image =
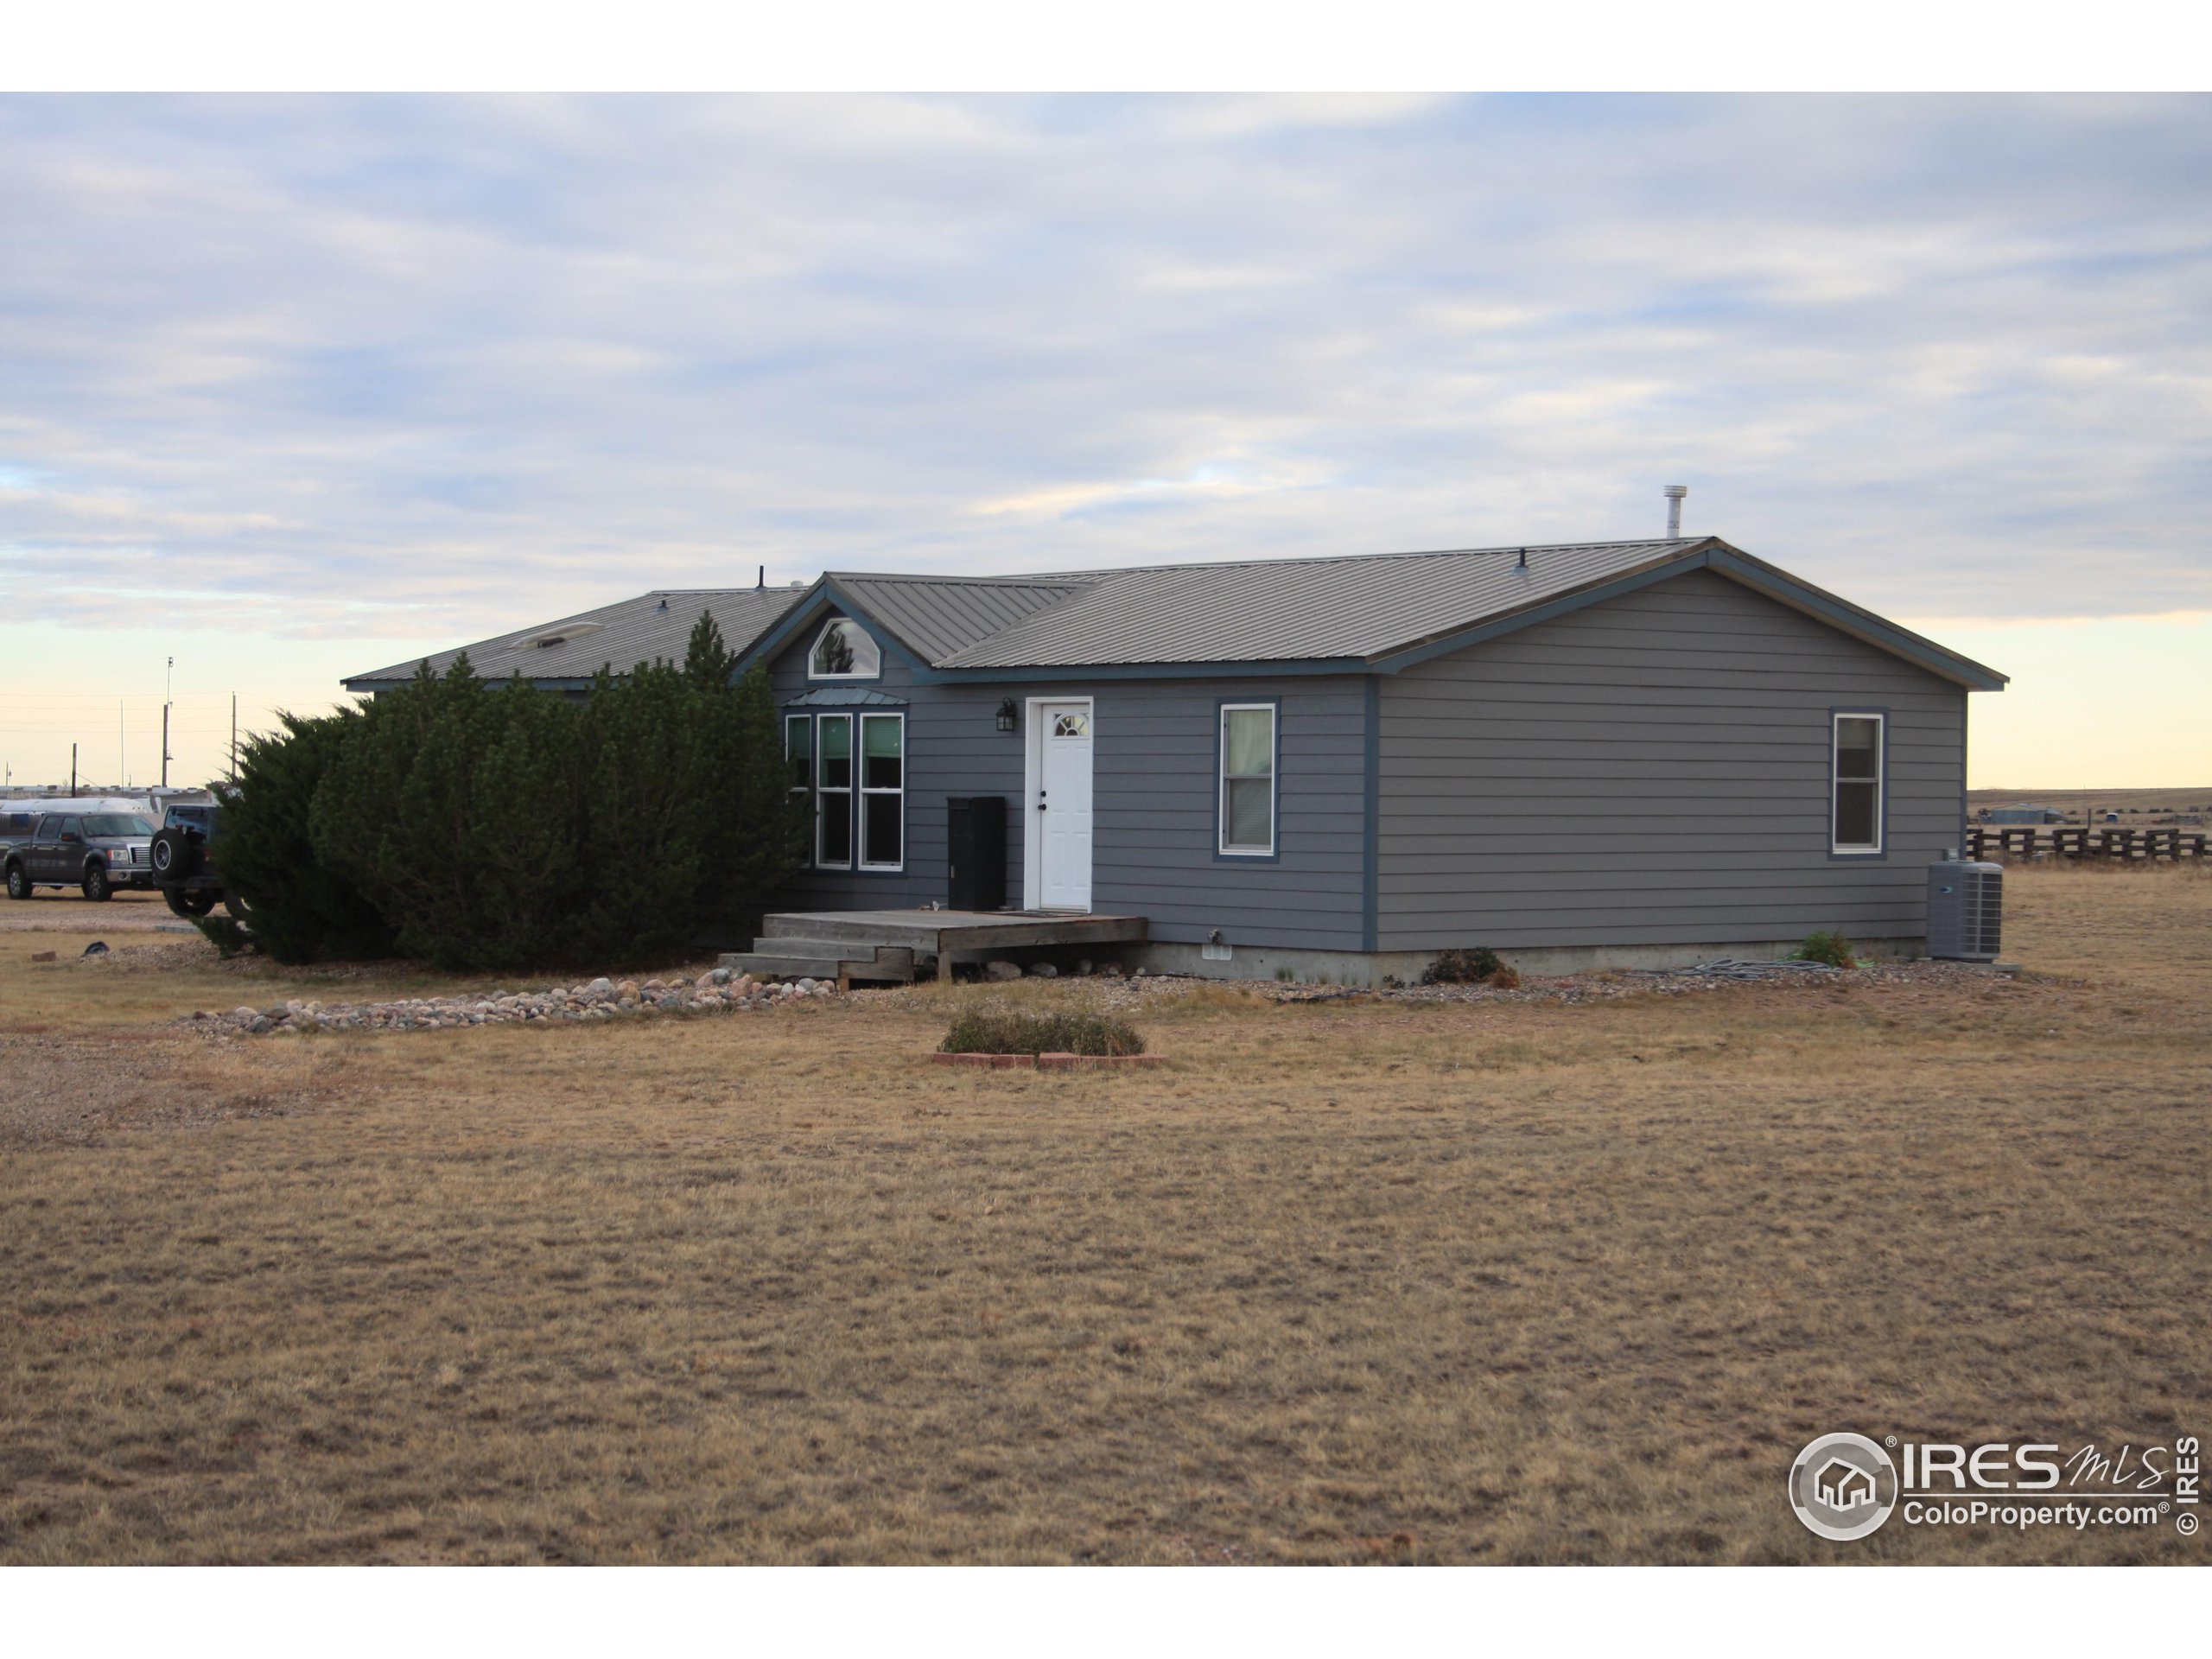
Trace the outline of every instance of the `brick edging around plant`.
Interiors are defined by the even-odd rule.
[[[930,1058],[936,1064],[997,1068],[1073,1069],[1089,1067],[1151,1066],[1164,1064],[1165,1057],[1154,1054],[1108,1056],[1055,1052],[1035,1054],[1001,1054],[935,1052]]]

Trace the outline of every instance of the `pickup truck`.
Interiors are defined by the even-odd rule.
[[[173,912],[188,919],[209,915],[216,904],[229,899],[216,866],[214,844],[220,833],[222,809],[218,805],[175,804],[165,809],[162,825],[152,840],[149,855],[154,880]],[[233,915],[239,913],[237,903],[226,904]]]
[[[0,861],[10,899],[29,899],[38,887],[78,887],[87,900],[105,901],[118,887],[149,888],[154,885],[149,854],[154,828],[143,817],[129,813],[66,811],[34,813],[13,812],[0,817]]]

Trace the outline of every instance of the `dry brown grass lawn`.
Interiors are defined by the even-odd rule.
[[[0,1554],[13,1562],[235,1560],[1693,1561],[2204,1560],[2204,1541],[2113,1532],[2033,1537],[1888,1527],[1864,1544],[1827,1545],[1799,1528],[1783,1496],[1790,1455],[1817,1432],[2131,1443],[2212,1427],[2206,1100],[2212,1097],[2212,880],[2186,872],[2015,874],[2010,950],[2045,976],[1952,989],[1764,988],[1579,1005],[1271,1004],[1216,989],[1141,1016],[1169,1066],[1144,1075],[982,1073],[926,1065],[948,994],[689,1023],[202,1044],[167,1025],[176,1012],[282,995],[287,976],[205,966],[162,935],[122,942],[110,967],[72,965],[68,935],[0,940]]]

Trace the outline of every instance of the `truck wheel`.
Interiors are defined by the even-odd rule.
[[[105,902],[112,897],[112,892],[106,867],[100,864],[92,864],[86,870],[81,885],[81,891],[86,900],[93,902]]]
[[[11,899],[29,899],[34,896],[34,888],[22,863],[11,863],[7,867],[6,876],[7,892]]]
[[[193,919],[208,915],[221,895],[214,889],[189,890],[175,887],[162,889],[168,906],[175,915],[187,919]]]

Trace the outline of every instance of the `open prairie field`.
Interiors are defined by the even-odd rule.
[[[175,1027],[181,1012],[435,983],[217,964],[197,940],[114,929],[108,961],[74,961],[91,931],[0,938],[0,1560],[73,1561],[2204,1561],[2207,1542],[2162,1529],[2035,1533],[1889,1526],[1856,1545],[1814,1538],[1784,1501],[1791,1456],[1818,1433],[2121,1446],[2212,1431],[2211,876],[2164,869],[2023,871],[2010,876],[2009,951],[2030,973],[1780,985],[1585,1001],[1279,1003],[1217,987],[1147,999],[1139,1020],[1166,1066],[1131,1074],[971,1071],[925,1062],[958,999],[1082,1000],[1084,983],[920,989],[697,1020],[209,1041]]]
[[[2023,804],[2047,805],[2065,812],[2071,822],[2102,821],[2094,816],[2113,810],[2141,822],[2212,815],[2212,784],[2200,786],[2147,789],[2088,790],[1979,789],[1968,791],[1969,814],[1984,808]]]

